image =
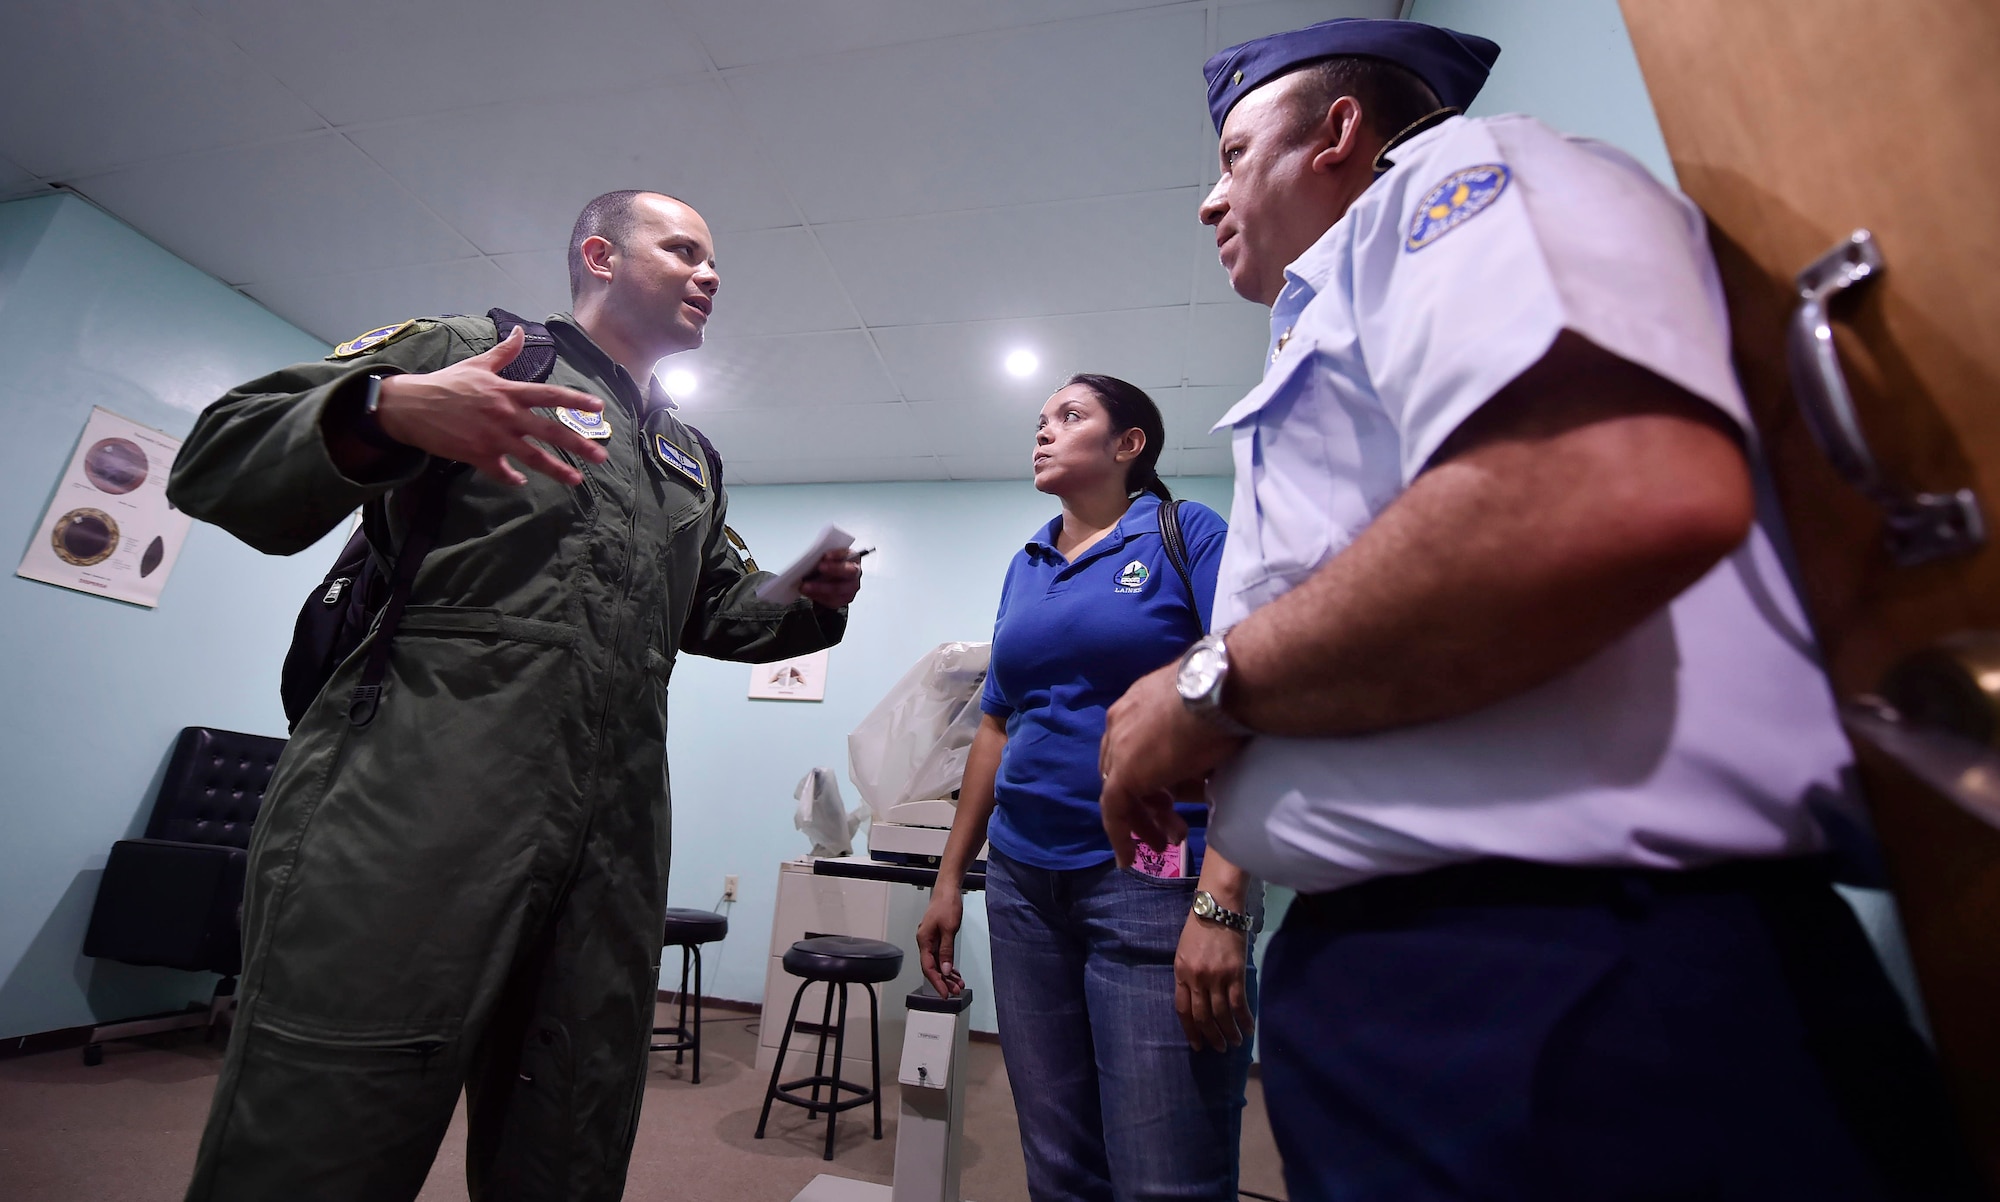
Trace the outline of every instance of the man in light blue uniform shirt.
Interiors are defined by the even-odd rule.
[[[1226,49],[1206,67],[1223,174],[1201,209],[1237,292],[1273,310],[1266,378],[1218,424],[1232,432],[1237,486],[1211,636],[1114,706],[1102,748],[1103,812],[1114,848],[1132,831],[1157,842],[1179,827],[1160,791],[1208,777],[1213,845],[1247,870],[1301,892],[1267,956],[1262,1043],[1266,1096],[1294,1200],[1972,1197],[1934,1067],[1827,876],[1825,816],[1855,817],[1841,783],[1850,760],[1808,625],[1756,500],[1756,435],[1731,369],[1727,315],[1699,211],[1618,150],[1560,134],[1529,117],[1462,118],[1500,49],[1486,40],[1409,22],[1341,20]]]

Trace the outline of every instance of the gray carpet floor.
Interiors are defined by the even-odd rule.
[[[103,1065],[86,1069],[74,1049],[0,1061],[0,1197],[12,1202],[179,1202],[191,1171],[195,1148],[220,1064],[220,1048],[192,1035],[172,1035],[108,1046]],[[865,1107],[841,1116],[833,1164],[821,1161],[825,1122],[785,1105],[775,1106],[765,1140],[753,1139],[766,1078],[755,1071],[756,1018],[710,1010],[704,1033],[703,1081],[695,1086],[669,1053],[654,1055],[625,1197],[696,1202],[787,1202],[821,1172],[885,1183],[890,1180],[896,1135],[894,1083],[885,1082],[883,1141],[875,1142]],[[998,1046],[975,1042],[970,1053],[964,1152],[964,1197],[975,1202],[1026,1202],[1027,1194],[1015,1114]],[[1269,1196],[1285,1196],[1258,1082],[1252,1079],[1244,1124],[1242,1187]],[[463,1177],[464,1127],[461,1107],[421,1196],[424,1202],[457,1202],[467,1197]]]

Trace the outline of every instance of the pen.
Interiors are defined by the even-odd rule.
[[[849,562],[859,562],[861,559],[874,552],[877,548],[869,547],[853,553],[849,557]]]

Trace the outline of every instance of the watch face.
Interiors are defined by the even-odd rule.
[[[1184,699],[1194,700],[1208,697],[1213,692],[1224,669],[1225,657],[1216,649],[1210,646],[1197,646],[1186,658],[1177,676],[1177,690]]]
[[[1204,890],[1196,894],[1193,905],[1193,910],[1198,917],[1208,918],[1213,916],[1216,906],[1213,897]]]

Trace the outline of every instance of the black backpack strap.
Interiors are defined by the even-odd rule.
[[[496,307],[489,310],[487,315],[495,324],[497,340],[504,341],[516,327],[524,329],[524,345],[522,351],[512,362],[497,373],[504,378],[520,382],[545,382],[551,373],[557,357],[557,349],[553,338],[546,325],[527,321],[504,309]]]
[[[404,487],[409,519],[401,551],[396,558],[390,577],[389,593],[369,645],[360,678],[351,695],[348,717],[354,727],[367,727],[377,711],[388,666],[391,645],[419,568],[436,541],[442,522],[449,481],[458,465],[451,462],[434,460],[415,481]]]
[[[1180,499],[1162,501],[1159,507],[1159,524],[1162,540],[1170,563],[1180,577],[1187,591],[1191,604],[1194,604],[1195,590],[1190,569],[1190,559],[1179,522]]]

